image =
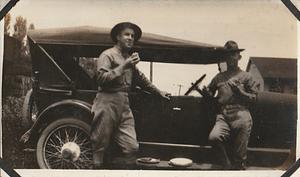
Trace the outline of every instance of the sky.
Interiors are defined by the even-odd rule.
[[[234,40],[238,43],[240,48],[246,49],[242,54],[243,58],[240,63],[241,68],[245,69],[249,58],[254,56],[265,57],[297,58],[297,23],[296,19],[283,4],[280,0],[254,0],[250,1],[242,0],[205,0],[201,1],[193,0],[117,0],[113,1],[105,0],[41,0],[21,0],[17,4],[10,12],[13,19],[20,15],[26,18],[28,23],[33,23],[37,29],[46,28],[81,26],[85,25],[111,28],[117,23],[124,21],[130,21],[139,25],[143,31],[183,39],[222,46],[229,40]],[[203,81],[203,85],[207,85],[215,74],[217,74],[217,65],[190,65],[168,64],[154,63],[154,70],[153,81],[161,90],[165,90],[176,96],[179,91],[179,85],[183,85],[181,92],[182,95],[189,87],[192,82],[198,79],[201,75],[206,73],[208,77]],[[139,63],[138,67],[149,77],[149,63]]]

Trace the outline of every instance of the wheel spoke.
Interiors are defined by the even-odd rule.
[[[47,162],[51,162],[59,159],[61,159],[56,156],[48,156],[47,158]]]
[[[59,155],[61,153],[59,152],[54,152],[47,150],[44,152],[50,154],[55,155]]]
[[[88,160],[85,161],[80,159],[80,160],[77,161],[77,163],[80,167],[87,168],[91,167],[92,165],[92,161]]]
[[[89,142],[87,138],[85,138],[78,144],[81,146],[85,145],[83,144],[88,144]]]
[[[93,165],[93,161],[91,160],[86,160],[82,161],[79,162],[84,163],[82,165],[87,168],[89,168]]]
[[[81,158],[82,157],[85,159],[91,159],[93,154],[91,153],[84,153],[86,154],[81,154]]]
[[[60,131],[58,131],[58,135],[54,134],[54,135],[58,140],[61,146],[63,146],[64,143],[61,139]]]
[[[61,159],[61,156],[57,155],[55,155],[47,154],[46,157],[47,157],[47,161],[50,162],[54,160]]]
[[[67,133],[67,129],[65,129],[65,133],[66,137],[65,139],[65,143],[70,142],[69,139],[69,134]]]
[[[68,126],[63,126],[59,128],[52,132],[48,139],[45,145],[44,155],[48,167],[54,169],[58,168],[61,169],[83,169],[90,168],[93,163],[92,158],[93,156],[89,134],[81,128],[74,126],[66,125]],[[61,150],[65,143],[74,143],[79,146],[80,150],[80,155],[78,159],[74,162],[70,159],[65,159],[62,157]]]
[[[70,163],[68,162],[64,163],[66,164],[66,169],[71,169]]]
[[[72,163],[72,164],[76,169],[80,169],[80,168],[76,163]]]
[[[61,147],[54,144],[50,144],[50,143],[46,146],[50,146],[54,148],[58,151],[62,150],[61,149]],[[49,140],[52,141],[52,139]]]
[[[79,159],[85,159],[89,160],[90,158],[85,154],[81,154],[81,157],[84,157]]]
[[[85,133],[81,132],[79,132],[79,133],[75,142],[75,143],[80,144],[87,135]]]
[[[49,165],[55,167],[59,165],[60,165],[60,164],[62,161],[62,159],[57,159],[59,160],[56,160],[49,162]]]
[[[92,149],[86,148],[87,149],[81,148],[84,149],[84,150],[81,151],[82,154],[87,153],[93,150],[90,150]]]
[[[73,139],[72,142],[76,142],[77,138],[78,138],[77,135],[77,133],[79,132],[75,131],[75,134]]]

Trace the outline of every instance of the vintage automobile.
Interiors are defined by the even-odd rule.
[[[92,168],[92,157],[91,144],[89,140],[89,131],[92,118],[91,111],[91,106],[97,90],[94,77],[95,73],[95,59],[104,50],[113,45],[109,34],[110,28],[84,27],[34,30],[29,32],[28,37],[32,59],[32,65],[33,81],[32,88],[27,94],[24,104],[24,119],[31,121],[31,127],[23,136],[27,142],[25,146],[36,150],[37,161],[40,168],[59,169],[81,169]],[[186,169],[217,169],[214,155],[211,151],[212,147],[208,141],[208,135],[214,123],[216,107],[214,101],[200,96],[188,95],[193,90],[199,90],[199,85],[206,75],[202,75],[190,88],[185,95],[171,96],[169,102],[144,91],[137,87],[130,92],[130,103],[135,117],[137,136],[140,146],[139,157],[151,157],[160,159],[161,163],[154,165],[137,165],[137,168],[148,169],[177,169],[165,163],[172,157],[185,157],[194,160],[194,165]],[[254,124],[249,147],[249,164],[253,166],[272,167],[281,165],[287,158],[295,142],[296,126],[296,96],[283,94],[264,93],[259,94],[258,103],[252,107]],[[217,64],[222,62],[225,50],[223,47],[178,39],[148,33],[144,33],[140,41],[134,46],[133,51],[139,52],[141,59],[147,62],[152,62],[192,64]]]

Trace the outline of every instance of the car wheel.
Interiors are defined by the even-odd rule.
[[[91,143],[89,138],[90,126],[85,122],[81,120],[74,118],[62,118],[53,122],[48,126],[44,129],[38,141],[37,146],[37,161],[40,168],[45,169],[88,169],[92,168],[93,162],[92,160],[93,156]]]

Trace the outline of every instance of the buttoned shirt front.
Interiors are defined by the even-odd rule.
[[[236,70],[233,70],[222,72],[216,75],[211,82],[208,87],[209,89],[213,94],[213,96],[217,90],[217,96],[218,102],[222,105],[234,104],[238,104],[246,106],[248,105],[248,103],[241,99],[240,95],[235,94],[230,85],[229,84],[230,81],[235,83],[235,84],[240,86],[245,92],[255,95],[257,93],[259,85],[258,84],[255,80],[250,73],[241,70],[241,69],[237,68]]]
[[[130,56],[123,56],[120,50],[115,46],[111,48],[106,50],[101,54],[97,60],[97,83],[99,87],[99,90],[104,91],[112,92],[117,91],[129,91],[132,87],[136,85],[147,91],[154,93],[158,93],[159,91],[145,76],[141,71],[136,67],[129,68],[124,70],[124,72],[119,72],[121,71],[114,69],[118,66],[124,64],[125,60]]]

